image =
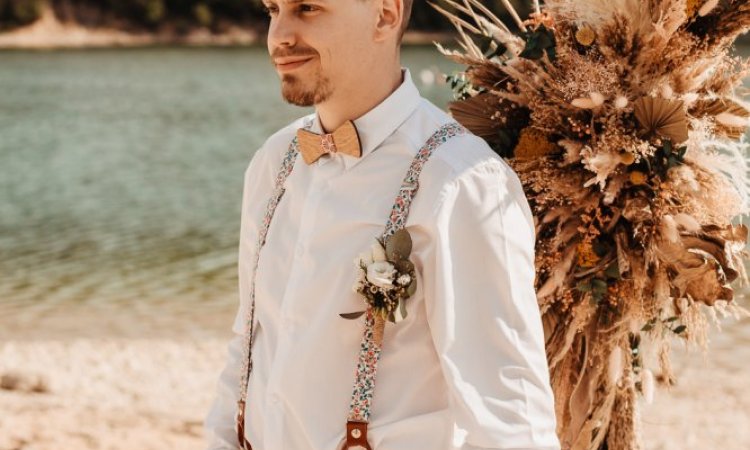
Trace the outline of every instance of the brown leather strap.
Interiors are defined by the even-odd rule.
[[[236,423],[236,427],[241,450],[253,450],[250,444],[247,440],[245,436],[244,429],[245,402],[241,399],[238,403],[239,409],[237,416]]]
[[[352,421],[347,421],[347,422],[346,429],[347,427],[346,439],[341,450],[372,450],[367,439],[368,422]]]

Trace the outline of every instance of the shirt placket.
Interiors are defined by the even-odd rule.
[[[340,168],[327,154],[311,166],[310,184],[306,188],[307,193],[300,216],[299,231],[291,258],[289,275],[280,306],[279,332],[275,354],[269,376],[266,403],[267,407],[264,434],[264,447],[268,449],[286,449],[284,439],[286,410],[284,380],[292,379],[287,374],[296,370],[294,358],[294,346],[298,332],[298,318],[295,312],[297,308],[296,302],[306,298],[302,293],[306,290],[305,279],[308,275],[309,251],[309,243],[315,234],[316,214],[318,207],[330,184],[330,180]]]

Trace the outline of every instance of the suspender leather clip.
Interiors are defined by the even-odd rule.
[[[236,428],[241,450],[253,450],[250,444],[245,437],[244,428],[245,404],[245,400],[238,400],[238,412],[236,416]]]
[[[367,440],[367,433],[368,423],[366,422],[348,420],[346,427],[346,438],[343,446],[341,450],[372,450]]]

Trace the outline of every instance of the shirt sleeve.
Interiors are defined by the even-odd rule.
[[[542,323],[534,288],[534,229],[532,215],[517,175],[503,160],[493,159],[475,166],[456,176],[443,190],[437,204],[433,234],[423,267],[425,302],[430,331],[449,390],[449,401],[456,427],[464,432],[465,439],[460,449],[514,449],[559,450],[554,403],[545,351]]]
[[[218,378],[214,400],[205,418],[203,424],[207,450],[232,450],[239,449],[239,445],[235,425],[240,389],[239,385],[244,348],[245,320],[248,304],[248,275],[250,262],[256,237],[251,235],[248,220],[252,220],[249,216],[248,206],[251,199],[264,195],[260,189],[271,181],[271,174],[263,173],[262,162],[262,147],[253,156],[245,172],[242,198],[238,260],[239,284],[239,305],[231,328],[232,335],[226,348],[226,363]]]

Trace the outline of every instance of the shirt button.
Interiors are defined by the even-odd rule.
[[[272,393],[270,399],[271,403],[274,404],[278,404],[280,399],[279,398],[278,394],[274,393]]]
[[[298,244],[296,248],[295,252],[297,256],[302,256],[304,253],[304,248],[302,244]]]

